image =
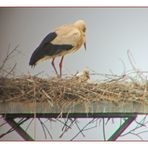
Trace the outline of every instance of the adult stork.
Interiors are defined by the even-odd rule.
[[[29,65],[34,66],[41,61],[49,59],[53,59],[51,63],[57,76],[59,76],[56,68],[54,62],[56,57],[61,57],[60,64],[59,62],[60,74],[60,78],[62,75],[62,66],[63,60],[65,55],[76,51],[77,51],[83,44],[86,50],[86,35],[85,37],[86,29],[86,25],[84,21],[83,20],[79,20],[75,22],[76,23],[61,26],[56,29],[52,32],[47,35],[36,49],[33,53],[30,59]]]

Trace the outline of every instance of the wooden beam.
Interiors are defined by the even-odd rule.
[[[117,139],[127,128],[132,122],[136,119],[137,115],[132,115],[134,116],[128,117],[128,118],[115,132],[108,140],[109,141],[113,141],[117,140]]]
[[[41,114],[48,113],[54,114],[67,113],[137,113],[144,114],[148,113],[148,105],[135,102],[120,102],[116,103],[108,101],[95,101],[76,103],[65,103],[63,106],[63,103],[59,101],[60,102],[51,104],[47,102],[25,102],[15,102],[11,101],[13,102],[6,102],[0,103],[0,114],[5,114],[10,113],[14,114],[14,113],[18,114],[17,113],[27,114],[26,113],[30,114],[37,113],[43,113]]]
[[[17,122],[15,122],[13,118],[10,118],[6,117],[4,118],[9,125],[21,136],[24,140],[29,141],[34,141],[34,140],[30,135],[26,133],[26,131],[22,128],[20,126]]]
[[[70,114],[65,113],[61,114],[57,113],[35,113],[37,114],[31,113],[9,113],[5,114],[1,114],[5,117],[8,118],[35,118],[33,117],[40,118],[125,118],[132,117],[138,114],[136,113],[68,113]]]

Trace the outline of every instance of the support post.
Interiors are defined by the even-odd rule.
[[[29,141],[34,141],[34,139],[28,134],[27,134],[25,130],[19,126],[19,124],[15,122],[13,118],[5,118],[6,122],[13,128],[15,129],[15,130],[24,140]]]
[[[118,138],[128,127],[136,118],[137,117],[137,113],[132,113],[134,114],[128,113],[123,114],[119,113],[115,113],[109,114],[110,113],[101,114],[103,113],[95,114],[87,114],[82,113],[78,114],[73,113],[68,115],[68,118],[76,118],[74,117],[81,118],[127,118],[123,124],[118,128],[108,140],[109,141],[114,141],[118,139]],[[34,139],[28,134],[27,133],[20,125],[22,124],[20,123],[18,123],[13,119],[18,118],[27,118],[23,120],[22,123],[26,121],[34,116],[34,114],[7,114],[2,116],[4,117],[4,118],[9,125],[25,140],[28,141],[34,141]],[[46,114],[36,114],[37,118],[55,118],[59,115],[58,114],[48,113]],[[63,114],[61,118],[66,118],[67,116],[67,114]]]
[[[132,115],[134,116],[128,117],[128,118],[116,131],[108,140],[109,141],[113,141],[117,140],[117,139],[125,130],[125,128],[126,130],[128,126],[136,119],[137,115]]]

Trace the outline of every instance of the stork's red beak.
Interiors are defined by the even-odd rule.
[[[86,42],[84,42],[84,46],[85,50],[87,49],[86,46]]]

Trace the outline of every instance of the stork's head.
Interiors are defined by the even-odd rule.
[[[86,25],[84,21],[83,20],[79,20],[75,22],[74,25],[75,26],[81,30],[81,31],[85,33],[86,31]]]
[[[84,46],[86,50],[86,39],[85,35],[86,29],[86,24],[84,20],[79,20],[75,22],[74,25],[76,27],[82,31],[84,36]]]

